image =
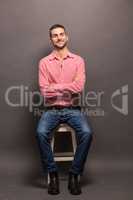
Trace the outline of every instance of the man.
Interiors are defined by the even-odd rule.
[[[66,31],[65,27],[59,24],[54,24],[49,30],[50,39],[54,48],[51,54],[41,59],[39,63],[39,84],[41,93],[44,97],[45,103],[47,106],[46,112],[43,113],[37,127],[37,136],[41,153],[43,164],[43,169],[45,164],[47,165],[47,169],[50,177],[50,182],[48,185],[48,194],[57,194],[60,192],[59,185],[58,170],[57,165],[54,160],[50,144],[50,140],[52,131],[61,123],[66,123],[72,127],[75,131],[77,135],[78,142],[76,152],[71,167],[69,171],[68,182],[68,188],[71,194],[76,195],[82,194],[79,176],[83,173],[83,171],[89,148],[92,140],[92,131],[90,125],[85,117],[81,111],[80,106],[75,105],[76,95],[80,95],[84,87],[85,79],[85,66],[83,58],[75,54],[71,53],[68,49],[67,45],[68,41],[68,35]]]

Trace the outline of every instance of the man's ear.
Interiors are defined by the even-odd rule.
[[[53,44],[51,37],[49,41],[50,41],[50,44]]]

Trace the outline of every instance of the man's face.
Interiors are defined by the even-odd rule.
[[[65,29],[58,27],[60,28],[56,28],[51,31],[51,38],[50,38],[54,47],[58,49],[62,49],[66,46],[68,41],[68,37],[64,30]]]

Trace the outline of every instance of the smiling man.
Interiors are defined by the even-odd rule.
[[[85,80],[85,66],[84,59],[78,55],[74,54],[69,51],[67,46],[68,42],[68,35],[66,31],[65,27],[59,24],[54,24],[49,30],[50,39],[54,49],[51,54],[41,59],[39,63],[39,85],[41,93],[44,97],[45,104],[46,110],[42,115],[37,127],[37,137],[39,145],[42,158],[42,163],[44,170],[46,164],[48,172],[50,176],[50,182],[48,186],[48,194],[57,194],[60,192],[59,183],[58,168],[55,162],[50,144],[50,140],[52,131],[61,123],[66,123],[74,129],[78,140],[77,147],[71,167],[69,170],[68,183],[68,188],[70,193],[74,195],[78,195],[82,193],[81,188],[79,176],[82,174],[92,139],[92,132],[90,124],[85,115],[81,111],[81,106],[77,101],[76,96],[81,94],[84,88]]]

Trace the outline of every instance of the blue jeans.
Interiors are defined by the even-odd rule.
[[[80,109],[71,108],[73,109],[66,108],[64,108],[60,110],[57,109],[44,111],[39,121],[36,132],[36,136],[38,141],[42,162],[43,169],[45,170],[47,165],[47,170],[48,172],[57,171],[58,169],[57,165],[54,159],[50,143],[50,140],[52,136],[52,131],[61,123],[66,123],[74,129],[75,131],[78,143],[77,144],[77,148],[74,157],[74,159],[71,166],[70,171],[71,172],[75,174],[82,174],[89,149],[92,139],[92,130],[89,122],[86,117]]]

